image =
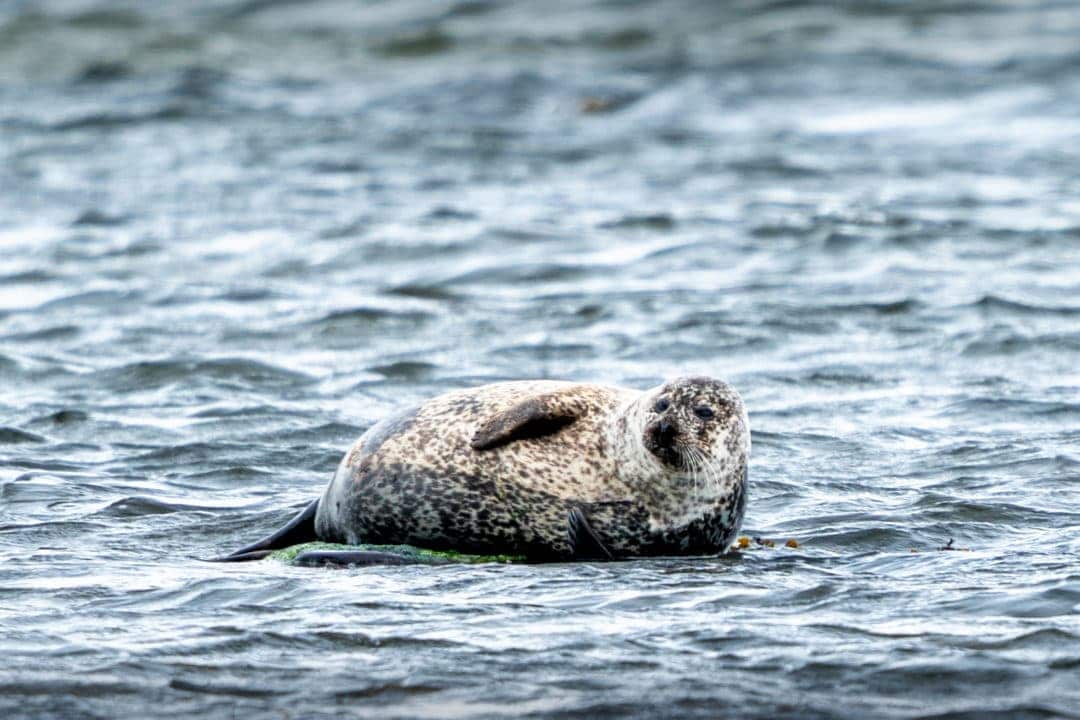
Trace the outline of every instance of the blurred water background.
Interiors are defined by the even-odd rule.
[[[0,715],[6,718],[373,717],[1080,718],[1080,7],[1075,2],[979,0],[545,2],[2,0],[0,4]],[[754,442],[746,535],[801,541],[800,549],[752,547],[738,555],[614,564],[312,570],[265,562],[229,567],[199,561],[271,530],[320,491],[350,441],[390,411],[448,389],[512,378],[553,377],[641,386],[690,372],[727,378],[749,402]]]

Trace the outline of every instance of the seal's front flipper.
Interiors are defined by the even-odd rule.
[[[571,550],[573,559],[592,560],[614,560],[614,557],[590,525],[583,511],[576,507],[571,509],[568,515],[568,540]]]
[[[551,393],[536,395],[521,402],[488,418],[474,434],[471,443],[473,449],[482,451],[498,447],[517,440],[537,438],[552,434],[575,421],[587,412],[588,406],[579,393],[562,390]]]
[[[311,541],[317,540],[314,521],[319,501],[315,500],[288,522],[284,527],[272,534],[240,549],[226,556],[213,559],[217,562],[238,562],[262,559],[272,551]]]
[[[439,564],[437,561],[421,559],[417,557],[388,552],[363,550],[351,551],[339,551],[314,550],[301,553],[293,561],[294,565],[309,567],[316,567],[333,566],[338,567],[388,565]]]
[[[620,559],[640,556],[654,542],[653,533],[649,529],[649,514],[641,504],[626,500],[584,503],[570,511],[569,520],[570,542],[575,558],[598,559]]]

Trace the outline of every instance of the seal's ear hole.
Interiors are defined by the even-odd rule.
[[[665,411],[670,407],[670,403],[669,399],[665,397],[660,397],[654,405],[653,410],[658,413],[661,413]]]
[[[707,406],[702,405],[694,408],[694,414],[699,418],[705,420],[711,419],[716,415],[713,409]]]

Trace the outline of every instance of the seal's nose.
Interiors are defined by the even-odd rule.
[[[656,436],[658,444],[662,447],[669,448],[673,446],[677,433],[676,427],[666,419],[662,419],[658,426]]]

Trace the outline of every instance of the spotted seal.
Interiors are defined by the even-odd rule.
[[[279,531],[222,559],[241,560],[258,558],[277,548],[316,539],[345,544],[404,544],[476,554],[516,554],[538,561],[716,553],[727,549],[740,525],[746,502],[747,463],[751,447],[748,416],[739,394],[725,382],[705,377],[687,377],[644,391],[610,386],[554,381],[505,382],[446,393],[381,421],[364,433],[346,454],[322,495]],[[379,562],[378,552],[331,553],[328,561]]]

